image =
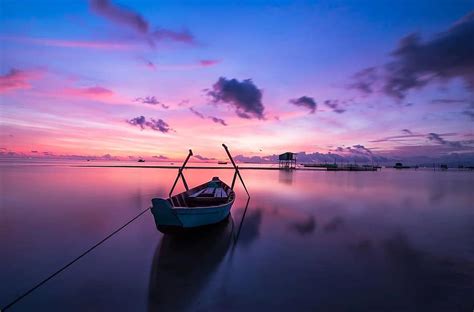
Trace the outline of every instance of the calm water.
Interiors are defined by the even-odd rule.
[[[183,239],[164,236],[156,230],[151,213],[147,212],[109,240],[13,306],[10,311],[98,311],[105,310],[132,311],[241,311],[245,310],[352,311],[472,311],[474,305],[474,172],[398,171],[385,169],[380,172],[334,172],[300,171],[290,172],[246,170],[242,172],[252,196],[237,243],[235,239],[247,200],[241,189],[237,188],[237,198],[229,221],[195,237]],[[176,174],[176,170],[164,169],[99,168],[79,168],[64,164],[30,165],[1,163],[0,256],[0,308],[8,303],[148,207],[152,196],[165,196]],[[216,175],[229,182],[232,172],[227,170],[188,170],[186,174],[190,185],[204,182]]]

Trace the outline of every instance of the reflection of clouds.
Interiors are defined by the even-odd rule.
[[[474,298],[474,262],[452,257],[446,258],[437,256],[430,253],[423,252],[415,248],[403,234],[397,234],[382,243],[382,248],[390,266],[392,273],[392,277],[396,282],[400,283],[403,288],[404,293],[410,293],[415,295],[412,298],[415,310],[438,311],[453,311],[456,306],[460,310],[467,310],[472,309],[472,298]]]
[[[263,213],[261,209],[256,209],[252,211],[248,211],[243,222],[242,228],[239,237],[239,245],[249,246],[251,243],[259,237],[259,229],[262,221]]]
[[[148,311],[179,311],[188,309],[200,292],[204,289],[226,254],[231,242],[233,227],[233,222],[230,218],[214,226],[183,235],[164,235],[160,244],[157,248],[153,261],[150,277],[148,304]]]
[[[337,231],[344,226],[344,219],[342,218],[343,217],[337,216],[333,218],[327,223],[323,226],[325,232],[333,232]]]
[[[372,251],[374,247],[372,241],[369,239],[362,239],[351,245],[350,247],[355,251],[361,253],[365,253],[370,252]]]
[[[307,219],[301,222],[294,222],[289,225],[289,228],[299,234],[303,236],[303,235],[310,234],[314,231],[316,227],[316,223],[314,217],[310,215]]]

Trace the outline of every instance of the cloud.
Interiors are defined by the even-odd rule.
[[[65,48],[80,48],[85,49],[108,50],[130,50],[138,48],[135,44],[123,43],[104,41],[95,41],[73,40],[67,40],[44,38],[18,37],[1,37],[1,39],[6,40],[23,43],[36,45],[56,47]]]
[[[156,71],[157,67],[156,66],[152,61],[145,58],[139,58],[143,63],[144,66],[148,69],[154,71]]]
[[[352,151],[354,151],[355,149],[355,151],[364,153],[365,151],[365,153],[372,154],[372,151],[368,148],[367,148],[363,145],[357,144],[359,145],[353,145],[353,147]]]
[[[83,97],[92,99],[96,100],[100,100],[105,98],[109,98],[113,96],[114,92],[109,89],[106,88],[101,86],[96,86],[92,87],[84,87],[78,88],[74,87],[68,88],[63,91],[65,95],[67,95],[77,97]]]
[[[165,109],[169,109],[169,106],[164,104],[157,100],[155,96],[148,96],[144,97],[141,97],[137,98],[133,101],[138,102],[139,102],[143,104],[155,105],[159,105],[163,108]]]
[[[202,161],[206,161],[215,160],[215,158],[209,158],[199,155],[194,155],[194,157]]]
[[[131,119],[126,122],[131,125],[140,127],[143,130],[147,128],[164,133],[168,133],[169,131],[173,131],[166,122],[161,119],[154,119],[152,118],[148,120],[143,116],[139,116]]]
[[[437,104],[460,104],[468,102],[466,99],[434,99],[430,101],[432,102],[430,103]]]
[[[212,116],[207,117],[213,121],[213,122],[218,123],[224,126],[227,126],[227,123],[223,119]]]
[[[369,67],[355,73],[352,77],[353,82],[347,86],[351,89],[355,89],[366,95],[372,94],[375,90],[375,86],[379,78],[378,71],[376,67]]]
[[[130,28],[139,33],[146,34],[149,30],[149,25],[147,21],[139,14],[125,8],[113,4],[108,0],[90,0],[90,6],[93,11],[98,14],[118,24],[125,25]]]
[[[247,79],[240,82],[236,79],[227,79],[224,77],[220,77],[217,82],[213,85],[212,90],[207,90],[207,95],[211,97],[212,102],[216,104],[228,104],[235,109],[235,112],[239,117],[249,119],[253,118],[264,119],[264,106],[262,103],[262,91],[255,86],[251,79]]]
[[[141,15],[127,8],[114,4],[109,0],[90,0],[90,7],[92,11],[101,16],[116,24],[121,25],[133,31],[144,38],[152,46],[154,46],[156,41],[170,41],[194,44],[195,40],[192,34],[188,30],[180,31],[175,31],[162,28],[158,28],[152,31],[149,22]]]
[[[227,123],[223,119],[216,117],[212,116],[208,116],[207,118],[211,120],[216,123],[218,123],[224,126],[227,126]],[[196,110],[192,107],[190,107],[189,110],[195,115],[202,119],[206,119],[206,117],[205,115]]]
[[[373,93],[376,89],[376,85],[380,83],[380,91],[384,94],[398,100],[404,99],[409,91],[421,88],[433,82],[444,82],[456,78],[462,78],[470,90],[474,91],[474,12],[470,12],[447,30],[428,40],[423,41],[418,34],[414,33],[408,35],[401,39],[397,47],[391,54],[392,60],[376,70],[373,66],[357,73],[352,77],[354,82],[349,87],[357,89],[365,94]]]
[[[152,38],[153,38],[159,41],[166,40],[179,42],[191,44],[194,44],[195,42],[194,36],[188,31],[187,30],[181,31],[179,32],[166,29],[160,29],[153,31],[151,34]]]
[[[447,145],[454,148],[462,148],[464,147],[461,141],[448,141],[443,138],[442,137],[440,134],[434,133],[429,133],[427,136],[428,140],[442,145]]]
[[[159,160],[168,160],[169,158],[165,156],[161,155],[155,156],[157,155],[151,157]]]
[[[200,59],[199,64],[202,66],[206,67],[213,66],[221,62],[218,60],[201,60]]]
[[[340,107],[340,105],[344,103],[342,103],[338,100],[327,100],[323,102],[325,103],[324,104],[330,108],[331,108],[333,112],[335,112],[339,114],[343,113],[347,110]]]
[[[32,70],[21,70],[13,68],[9,72],[4,75],[0,75],[0,93],[12,92],[12,91],[24,89],[30,89],[31,87],[30,81],[39,79],[42,75],[42,71]]]
[[[312,97],[304,96],[301,97],[297,99],[291,99],[289,102],[294,105],[307,108],[309,109],[311,114],[315,113],[317,107],[317,103],[315,101]]]
[[[201,113],[196,110],[192,107],[189,107],[189,109],[192,113],[200,118],[205,119],[205,116]]]

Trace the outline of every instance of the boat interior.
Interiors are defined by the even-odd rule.
[[[189,190],[173,196],[168,199],[168,200],[173,207],[184,207],[188,208],[205,207],[215,206],[224,204],[230,202],[234,199],[235,195],[234,191],[226,184],[217,178],[215,177],[210,181]]]

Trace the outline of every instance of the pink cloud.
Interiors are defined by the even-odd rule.
[[[204,67],[213,66],[221,62],[219,61],[221,60],[211,60],[205,59],[207,60],[201,60],[200,59],[199,64]]]
[[[49,46],[67,48],[77,48],[92,49],[115,50],[131,50],[136,48],[137,46],[132,44],[112,42],[108,41],[70,40],[53,39],[45,38],[16,37],[2,37],[2,39],[7,40],[25,43],[37,45]]]
[[[108,99],[115,95],[116,94],[112,91],[106,88],[99,86],[93,86],[95,87],[91,87],[79,88],[73,87],[67,88],[63,90],[63,94],[66,95],[76,97],[80,97],[92,99],[97,100],[101,100]]]
[[[33,70],[25,71],[12,68],[8,73],[4,75],[0,75],[0,93],[4,93],[16,90],[23,89],[31,89],[30,81],[37,79],[41,77],[42,72],[37,70]]]

